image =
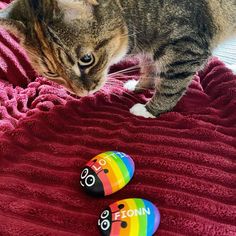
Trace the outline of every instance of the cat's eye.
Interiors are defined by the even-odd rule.
[[[84,67],[88,67],[92,65],[94,63],[95,59],[93,55],[91,54],[86,54],[82,56],[79,60],[79,66],[83,68]]]
[[[56,73],[49,71],[48,72],[44,72],[44,75],[48,77],[56,77],[60,76]]]

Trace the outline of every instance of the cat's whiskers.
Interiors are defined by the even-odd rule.
[[[128,74],[121,73],[114,76],[109,77],[111,76],[108,74],[108,79],[110,80],[114,79],[112,80],[116,80],[118,78],[137,78],[144,77],[143,74],[130,75]],[[145,74],[145,78],[153,78],[153,76],[146,76]]]
[[[125,69],[114,72],[115,73],[108,74],[108,76],[111,76],[119,74],[125,72],[132,72],[136,71],[140,69],[140,66],[138,65],[136,65]]]
[[[113,96],[119,99],[123,98],[120,96],[119,95],[119,94],[114,93],[113,92],[111,96]]]
[[[137,73],[138,71],[138,69],[132,69],[134,70],[123,71],[125,72],[122,71],[118,73],[119,72],[112,74],[108,74],[108,77],[113,78],[115,78],[113,77],[118,75],[121,76],[121,75],[125,76],[130,74],[131,73]]]
[[[131,75],[124,73],[117,73],[117,74],[110,76],[108,73],[108,77],[111,78],[117,78],[118,76],[121,77],[125,78],[126,77],[130,78],[131,77],[136,77],[139,75]]]
[[[139,34],[144,32],[140,31],[139,32],[135,32],[131,34],[123,34],[121,38],[132,37],[136,37],[138,33]]]
[[[113,96],[114,96],[120,99],[121,99],[123,95],[125,95],[132,99],[133,100],[138,101],[136,102],[140,102],[137,97],[136,97],[133,95],[129,93],[125,90],[120,89],[121,92],[123,92],[119,94],[113,91],[114,92],[110,95]],[[105,89],[101,89],[101,91],[105,91]]]
[[[128,73],[129,72],[134,72],[140,70],[140,65],[136,65],[125,69],[114,72],[115,73],[108,74],[108,76],[111,76],[119,74],[124,72]],[[151,65],[155,64],[155,62],[150,62],[152,63],[144,63],[143,62],[142,67],[147,67]]]
[[[107,82],[105,85],[119,86],[121,85],[122,87],[122,84],[116,83],[111,83]]]
[[[116,86],[120,86],[122,87],[117,87],[117,88],[122,90],[123,89],[124,89],[123,85],[128,81],[119,81],[121,80],[115,81],[109,81],[109,80],[104,84],[109,85]],[[140,87],[139,85],[139,89],[142,89],[147,90],[147,88],[145,87]]]
[[[113,94],[120,95],[120,97],[125,95],[131,99],[137,101],[135,102],[140,103],[140,100],[135,96],[131,94],[124,90],[122,90],[122,94],[113,93]]]
[[[124,75],[126,76],[117,76],[113,78],[118,79],[127,79],[136,80],[140,79],[140,77],[134,76],[128,76]],[[153,77],[151,76],[147,76],[143,77],[142,75],[142,79],[153,79]],[[124,83],[127,81],[123,81],[119,80],[120,82]],[[139,79],[136,79],[137,78]]]
[[[106,85],[116,86],[121,84],[112,83],[108,83],[107,81]],[[116,89],[123,91],[127,91],[122,87],[116,87]],[[144,87],[139,87],[139,89],[144,90],[150,90],[148,88]],[[132,93],[131,90],[130,92]]]

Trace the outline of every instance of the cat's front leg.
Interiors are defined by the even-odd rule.
[[[131,113],[137,116],[141,116],[147,118],[154,118],[165,112],[170,111],[174,107],[185,92],[188,85],[192,78],[194,74],[195,73],[191,73],[188,77],[180,78],[182,79],[177,79],[178,76],[183,76],[181,75],[176,75],[177,77],[173,80],[172,75],[164,74],[161,75],[161,81],[160,85],[156,89],[154,94],[150,101],[149,100],[147,104],[135,104],[130,110]]]
[[[172,110],[185,92],[193,77],[195,73],[204,63],[208,57],[207,53],[201,51],[197,53],[188,50],[188,53],[185,53],[173,54],[173,49],[170,55],[166,54],[165,55],[166,60],[161,60],[163,66],[162,67],[160,75],[160,83],[156,87],[155,93],[149,102],[145,105],[139,104],[134,105],[130,110],[131,113],[138,116],[142,116],[147,118],[151,118],[156,117],[165,112]]]
[[[179,101],[186,91],[188,86],[190,83],[193,77],[195,72],[186,72],[186,74],[181,74],[176,75],[175,79],[171,79],[172,75],[164,74],[160,77],[162,77],[161,81],[160,88],[156,90],[153,96],[149,102],[145,105],[146,110],[156,117],[163,113],[170,111],[175,107],[178,101]],[[178,76],[183,77],[177,79]]]

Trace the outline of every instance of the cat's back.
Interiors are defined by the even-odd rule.
[[[204,18],[205,22],[209,22],[212,27],[213,36],[213,40],[217,44],[222,41],[223,41],[227,38],[233,34],[236,35],[236,0],[197,0],[199,1],[193,0],[181,0],[177,1],[173,0],[168,0],[164,1],[162,0],[158,0],[161,2],[166,2],[172,4],[172,9],[175,9],[175,5],[179,7],[184,7],[184,11],[190,9],[191,9],[193,18],[191,19],[199,19],[198,15],[202,15],[199,17]]]

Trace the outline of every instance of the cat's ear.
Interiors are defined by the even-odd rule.
[[[95,6],[99,5],[98,1],[96,0],[56,0],[58,4],[58,6],[62,11],[64,14],[64,19],[69,22],[76,19],[89,19],[92,15],[93,10]]]
[[[92,5],[98,5],[98,3],[99,5],[98,0],[76,0],[78,1],[70,0],[57,0],[62,2],[64,2],[62,1],[69,3],[70,4],[71,2],[71,4],[75,3],[82,2],[88,3]]]
[[[99,5],[98,0],[76,0],[78,1],[72,0],[56,0],[59,4],[60,5],[68,8],[69,7],[77,6],[85,4],[92,6],[94,6]]]
[[[46,24],[51,21],[54,17],[60,15],[56,13],[58,13],[59,9],[57,6],[57,0],[30,0],[26,1],[16,0],[10,3],[6,8],[0,11],[0,26],[11,32],[17,36],[21,39],[25,38],[25,36],[32,26],[33,28],[34,22],[41,21],[45,22]]]
[[[17,5],[16,2],[12,2],[12,3],[8,5],[8,7],[2,10],[0,10],[0,27],[1,27],[9,31],[20,38],[25,37],[25,25],[21,17],[20,11],[19,10],[19,14],[15,14],[16,12]]]

